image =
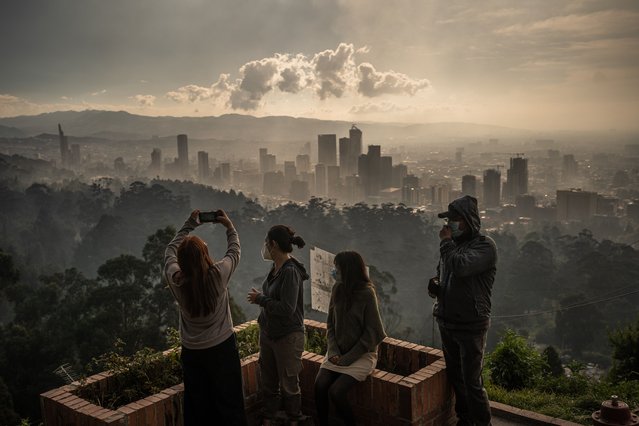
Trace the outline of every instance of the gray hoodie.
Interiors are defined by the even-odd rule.
[[[477,330],[484,330],[488,328],[490,323],[491,303],[491,294],[496,272],[497,254],[496,244],[491,238],[480,233],[480,220],[476,198],[469,196],[465,196],[449,203],[449,209],[458,213],[470,227],[472,231],[454,240],[448,239],[440,241],[440,262],[438,268],[438,273],[441,287],[434,310],[434,315],[441,326],[454,329]]]
[[[273,273],[274,265],[263,283],[262,294],[257,297],[256,302],[262,307],[258,320],[261,329],[271,340],[276,340],[296,331],[304,331],[303,281],[309,278],[304,266],[296,258],[290,257],[277,272]]]

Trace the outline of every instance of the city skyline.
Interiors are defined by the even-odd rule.
[[[639,106],[639,29],[639,3],[628,1],[575,1],[528,5],[507,0],[482,3],[409,2],[399,7],[367,2],[268,2],[255,6],[232,2],[186,2],[178,5],[167,1],[134,3],[58,0],[34,7],[31,1],[7,1],[0,6],[0,51],[7,65],[0,70],[0,117],[74,109],[124,110],[141,115],[205,116],[238,113],[260,116],[279,115],[325,119],[414,123],[437,122],[472,122],[542,130],[564,129],[637,131],[635,112]]]

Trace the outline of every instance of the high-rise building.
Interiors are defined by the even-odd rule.
[[[524,194],[528,193],[528,159],[518,156],[510,159],[510,167],[507,171],[507,196],[509,200],[514,201],[518,195]]]
[[[336,134],[319,134],[318,137],[318,164],[323,164],[327,166],[337,165],[337,155]]]
[[[477,194],[477,183],[476,176],[472,175],[464,175],[462,178],[462,195],[470,195],[476,198]]]
[[[579,189],[571,189],[569,190],[557,190],[557,221],[588,221],[596,213],[598,193],[593,192],[583,191]]]
[[[310,171],[310,155],[306,154],[301,154],[296,156],[295,167],[296,165],[297,172],[302,173],[306,173]]]
[[[401,188],[403,179],[405,177],[408,175],[408,167],[404,164],[399,164],[394,166],[393,165],[392,176],[392,186],[397,188]]]
[[[149,171],[154,174],[158,174],[161,173],[162,169],[162,153],[161,149],[157,148],[154,148],[151,154],[151,164],[149,168]]]
[[[265,173],[270,170],[266,170],[266,158],[268,154],[268,152],[267,148],[259,148],[259,169],[260,173]]]
[[[356,159],[362,154],[363,142],[362,132],[354,123],[349,131],[349,137],[352,148],[352,153]]]
[[[483,179],[483,196],[484,206],[487,208],[494,208],[500,206],[501,196],[501,174],[498,170],[492,169],[484,170]]]
[[[297,172],[295,162],[291,161],[285,161],[284,164],[284,172],[285,182],[287,186],[290,186],[293,181],[297,179]]]
[[[407,205],[418,205],[420,201],[419,197],[420,191],[420,185],[418,177],[411,174],[404,177],[402,181],[402,202]]]
[[[188,135],[184,134],[177,135],[178,155],[178,164],[180,171],[183,175],[188,175],[189,171],[188,143]]]
[[[326,165],[322,164],[316,164],[315,169],[315,195],[320,196],[326,196],[327,192],[327,169]]]
[[[463,161],[463,148],[457,148],[456,152],[455,153],[455,162],[459,164],[461,164]]]
[[[364,188],[365,196],[378,196],[381,188],[381,147],[378,145],[368,145],[368,153],[359,157],[358,164],[358,173]]]
[[[350,141],[350,138],[344,137],[339,139],[339,164],[341,169],[341,173],[345,176],[349,176],[356,173],[356,165],[357,157],[353,157],[352,152]]]
[[[209,159],[208,153],[204,151],[199,151],[197,155],[198,155],[198,177],[200,181],[204,181],[208,179],[210,174]]]
[[[65,136],[60,124],[58,124],[59,136],[59,140],[61,159],[61,166],[67,166],[69,162],[70,155],[67,136]]]
[[[393,172],[392,157],[390,156],[381,156],[380,159],[380,187],[383,189],[392,187],[392,176]]]
[[[438,183],[430,186],[430,197],[432,206],[434,206],[439,209],[443,209],[447,207],[451,200],[450,194],[451,190],[449,183]]]
[[[220,163],[220,179],[222,183],[222,184],[227,185],[231,183],[231,164],[227,162],[223,163]]]
[[[331,198],[338,198],[341,194],[340,168],[339,166],[327,166],[326,170],[327,182],[327,195]]]

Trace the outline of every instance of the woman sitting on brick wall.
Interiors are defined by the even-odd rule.
[[[240,260],[240,244],[238,234],[229,218],[221,209],[216,212],[214,222],[221,224],[226,228],[227,250],[224,257],[215,263],[211,258],[206,244],[200,237],[187,235],[201,224],[199,210],[194,210],[166,249],[164,277],[180,309],[179,327],[182,346],[181,353],[184,381],[184,424],[188,426],[218,423],[226,425],[246,425],[240,361],[229,306],[228,283]]]
[[[332,290],[327,321],[327,353],[315,382],[315,399],[320,425],[324,426],[329,424],[329,415],[330,403],[334,406],[336,414],[345,425],[355,425],[355,420],[347,398],[348,391],[359,381],[364,381],[373,371],[377,362],[377,348],[385,336],[373,283],[369,279],[364,261],[359,253],[352,251],[346,251],[337,254],[334,260],[335,267],[334,272],[336,283]]]

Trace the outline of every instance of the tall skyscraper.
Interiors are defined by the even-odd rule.
[[[326,196],[327,192],[327,169],[326,165],[322,164],[316,164],[315,169],[315,195],[320,196]]]
[[[349,138],[351,142],[352,149],[353,155],[357,158],[362,154],[363,142],[362,132],[354,123],[349,131]]]
[[[364,190],[366,196],[378,196],[381,188],[381,147],[378,145],[368,145],[368,153],[359,157],[358,166],[358,174],[360,175]]]
[[[327,195],[332,198],[336,198],[340,196],[341,191],[340,170],[340,166],[327,166],[326,170],[327,182]]]
[[[501,174],[498,170],[492,169],[484,170],[483,179],[483,200],[486,208],[494,208],[500,206],[501,196]]]
[[[514,201],[518,195],[525,194],[528,192],[528,159],[518,156],[510,159],[510,167],[507,171],[507,196],[509,200]]]
[[[149,168],[149,171],[154,174],[158,174],[161,173],[162,169],[162,151],[158,148],[154,148],[151,154],[151,164]]]
[[[68,166],[70,154],[67,137],[65,136],[63,130],[62,132],[61,124],[58,124],[59,136],[59,140],[61,159],[61,166]]]
[[[269,170],[266,170],[266,158],[268,154],[268,152],[267,148],[259,148],[259,169],[260,173],[265,173]]]
[[[198,151],[198,176],[200,181],[206,181],[210,175],[209,158],[208,153],[204,151]]]
[[[381,189],[390,188],[392,185],[392,172],[393,174],[392,157],[390,156],[381,156],[380,159],[380,185]]]
[[[189,175],[189,168],[188,145],[188,135],[184,134],[177,135],[178,155],[178,165],[180,172],[184,175]]]
[[[327,166],[337,165],[337,155],[336,134],[319,134],[318,137],[318,164],[323,164]]]
[[[295,162],[291,161],[285,161],[284,164],[284,171],[285,183],[289,188],[293,181],[297,179],[297,172]]]
[[[220,163],[220,178],[222,182],[222,184],[227,185],[231,183],[231,164],[227,162],[225,163]]]
[[[476,198],[477,189],[477,185],[476,176],[472,175],[464,175],[462,178],[462,195],[470,195]]]

